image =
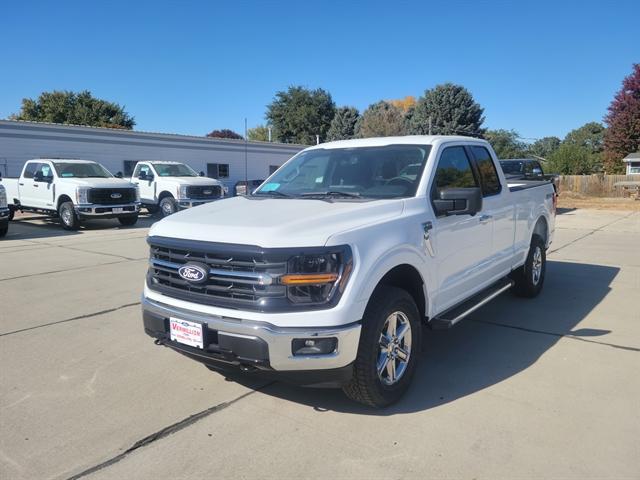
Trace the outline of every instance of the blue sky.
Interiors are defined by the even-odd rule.
[[[4,3],[0,17],[0,119],[19,110],[22,97],[36,97],[41,91],[54,89],[89,90],[96,96],[124,104],[136,121],[138,130],[202,135],[215,128],[230,128],[242,133],[246,116],[250,127],[264,121],[265,106],[271,101],[275,92],[296,84],[327,89],[338,105],[352,105],[362,110],[377,100],[421,95],[426,88],[449,81],[465,85],[485,109],[486,127],[516,129],[525,139],[564,134],[589,121],[601,121],[613,96],[634,62],[640,62],[640,1],[525,2],[475,1],[433,2],[243,1],[223,2],[125,2],[47,2],[13,1]]]

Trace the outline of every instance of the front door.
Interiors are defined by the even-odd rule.
[[[155,203],[155,192],[154,173],[150,165],[145,163],[138,163],[133,174],[132,181],[133,183],[138,185],[140,193],[141,201],[145,203]],[[141,174],[147,178],[140,179]]]
[[[40,163],[34,174],[34,179],[32,196],[33,206],[40,208],[51,210],[55,210],[53,194],[54,188],[53,184],[54,176],[52,165],[48,163]]]
[[[433,226],[433,236],[438,290],[433,300],[436,312],[440,313],[458,303],[477,291],[487,272],[492,243],[493,225],[490,217],[480,212],[474,215],[453,215],[436,217]],[[468,188],[479,187],[480,183],[473,169],[465,148],[461,146],[450,146],[443,149],[440,153],[430,193],[433,199],[438,196],[440,190],[448,188]]]

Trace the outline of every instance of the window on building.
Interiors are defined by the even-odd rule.
[[[207,163],[207,176],[211,178],[217,178],[215,179],[225,178],[229,178],[229,164]]]
[[[629,174],[640,174],[640,162],[630,162],[629,165]]]
[[[127,177],[131,177],[133,173],[135,167],[138,162],[136,161],[129,160],[125,160],[123,161],[124,171],[124,176]]]
[[[495,165],[488,150],[484,147],[472,146],[471,149],[476,160],[481,179],[482,185],[483,196],[495,195],[501,191],[501,186]]]
[[[270,165],[269,168],[269,175],[271,175],[277,171],[279,167],[280,166],[274,165]]]

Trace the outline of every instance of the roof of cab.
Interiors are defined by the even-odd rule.
[[[405,144],[410,145],[432,145],[438,143],[457,141],[472,142],[486,144],[486,140],[465,136],[433,135],[410,135],[402,136],[378,137],[336,141],[319,144],[308,148],[309,149],[324,149],[347,148],[369,147],[395,145]]]
[[[27,161],[31,162],[33,161],[37,162],[48,161],[55,163],[59,163],[61,162],[68,163],[99,163],[91,160],[72,159],[54,158],[39,158],[37,159],[32,159]]]

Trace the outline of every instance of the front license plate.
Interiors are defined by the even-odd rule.
[[[125,210],[121,207],[114,207],[116,208],[112,208],[112,212],[115,213],[121,213]]]
[[[179,343],[202,349],[203,349],[203,327],[201,323],[193,322],[175,318],[170,318],[170,339]]]

